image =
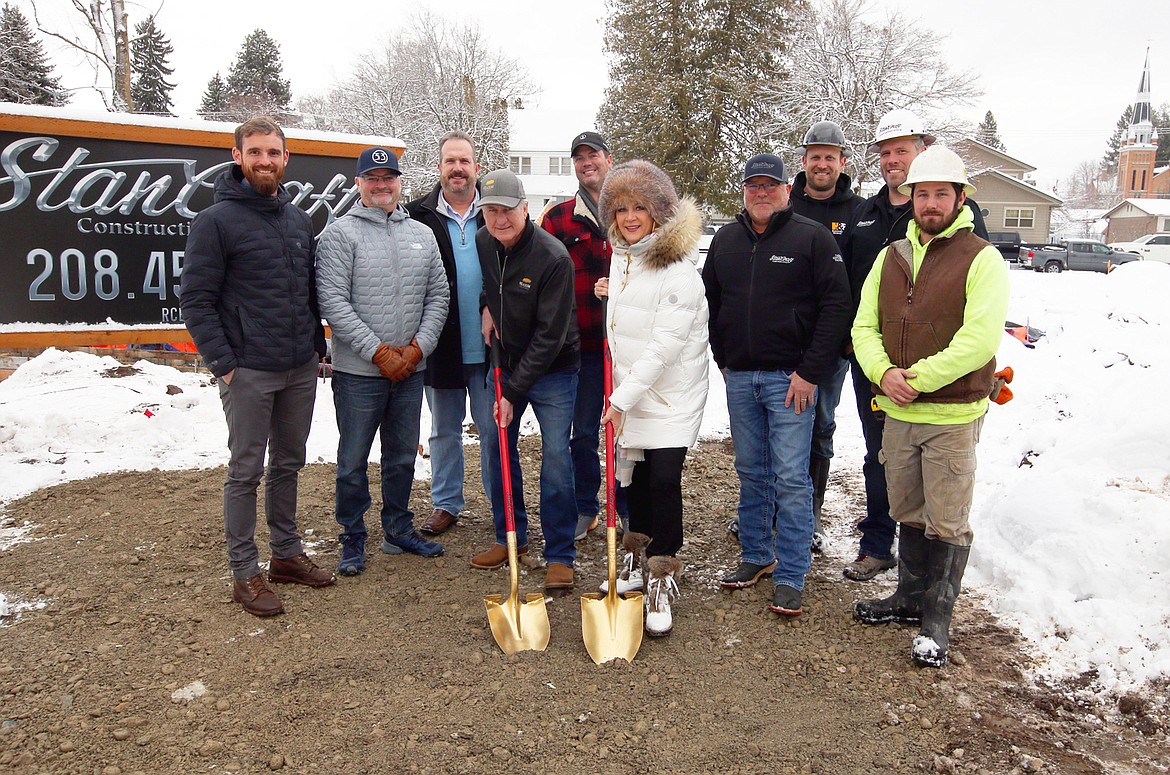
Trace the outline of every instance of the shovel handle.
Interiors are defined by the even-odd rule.
[[[606,487],[606,528],[616,528],[616,503],[615,448],[615,432],[612,422],[606,422],[605,427]],[[610,405],[610,397],[613,388],[612,365],[612,359],[607,338],[603,341],[603,350],[604,370],[603,379],[604,401],[604,411],[608,412]]]
[[[496,422],[499,439],[499,451],[501,470],[506,532],[514,534],[516,530],[511,478],[510,459],[510,453],[507,427],[500,425],[498,417],[499,407],[503,397],[502,392],[502,346],[497,338],[490,347],[493,370],[496,404]]]

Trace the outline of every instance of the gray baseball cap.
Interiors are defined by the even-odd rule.
[[[499,205],[510,209],[517,206],[526,199],[522,183],[516,175],[509,169],[505,168],[493,171],[481,177],[481,187],[479,203],[481,206],[492,205]]]

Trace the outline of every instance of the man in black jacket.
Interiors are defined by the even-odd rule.
[[[852,191],[850,178],[844,171],[849,152],[842,128],[833,121],[820,121],[811,126],[801,147],[803,170],[797,174],[792,185],[791,200],[794,212],[816,221],[830,230],[840,245],[846,224],[854,211],[864,200]],[[822,513],[833,451],[833,436],[835,432],[835,414],[849,367],[848,359],[838,356],[825,380],[818,384],[814,427],[809,470],[813,485],[814,530],[812,548],[814,552],[822,551],[825,538],[822,526]],[[848,341],[847,337],[840,348],[843,354]]]
[[[180,304],[185,323],[207,367],[217,377],[227,425],[230,457],[224,491],[224,523],[230,567],[234,578],[233,599],[255,616],[282,614],[284,607],[261,574],[255,538],[257,493],[267,447],[266,512],[271,552],[269,580],[319,587],[335,583],[333,574],[317,567],[305,554],[296,522],[298,472],[303,466],[315,398],[317,368],[327,349],[316,298],[312,223],[281,184],[288,157],[283,131],[268,118],[253,118],[235,129],[234,166],[216,179],[215,205],[196,215],[186,245]]]
[[[794,213],[789,204],[790,189],[780,157],[762,153],[747,161],[743,182],[745,208],[734,222],[723,227],[713,238],[702,273],[710,309],[710,339],[716,363],[724,374],[740,491],[738,511],[742,552],[740,565],[720,581],[727,588],[752,587],[763,576],[774,575],[773,612],[788,616],[800,615],[805,574],[810,568],[813,527],[812,486],[808,471],[817,385],[829,375],[849,326],[850,301],[847,280],[833,235],[820,224]]]
[[[430,227],[436,238],[450,287],[449,311],[440,338],[424,373],[424,391],[431,414],[430,448],[432,513],[419,528],[424,533],[437,536],[455,525],[465,506],[464,481],[463,423],[468,404],[480,437],[481,481],[488,492],[488,460],[497,454],[491,407],[494,399],[487,378],[487,354],[480,331],[479,297],[482,291],[482,275],[475,240],[476,231],[484,224],[479,210],[477,179],[479,171],[473,141],[468,134],[457,130],[446,133],[439,141],[439,183],[426,195],[406,205],[411,217]]]
[[[574,537],[577,524],[572,460],[569,446],[580,360],[579,341],[574,301],[574,267],[563,243],[531,222],[522,185],[513,172],[502,168],[483,177],[481,199],[486,225],[476,236],[483,275],[483,303],[482,334],[499,352],[492,355],[502,368],[502,396],[495,408],[499,425],[508,429],[512,493],[519,553],[528,552],[527,516],[523,500],[523,486],[517,446],[520,418],[530,403],[539,424],[542,443],[540,487],[541,525],[545,541],[546,591],[573,587]],[[494,568],[503,565],[507,558],[502,468],[498,455],[489,461],[492,506],[496,529],[496,545],[471,559],[473,567]]]
[[[886,185],[876,194],[863,202],[848,223],[842,244],[842,253],[849,276],[856,311],[862,288],[879,252],[889,244],[906,236],[906,229],[913,216],[910,197],[899,193],[898,188],[905,182],[911,163],[936,137],[927,133],[921,119],[910,110],[898,109],[885,114],[879,122],[875,137],[866,150],[880,156],[880,170]],[[857,525],[862,534],[858,557],[843,569],[844,576],[853,580],[864,581],[896,566],[893,550],[896,526],[889,514],[889,503],[884,467],[878,456],[882,446],[883,416],[871,408],[873,394],[869,380],[851,354],[850,359],[857,410],[860,417],[866,446],[863,469],[866,492],[866,515]],[[974,217],[974,233],[985,240],[988,236],[981,209],[975,201],[969,198],[966,203]]]

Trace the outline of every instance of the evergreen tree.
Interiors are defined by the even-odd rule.
[[[202,97],[200,106],[196,112],[202,117],[211,120],[227,120],[225,113],[228,108],[228,93],[226,84],[218,71],[210,80]]]
[[[59,78],[52,75],[53,69],[40,41],[35,38],[30,24],[18,8],[6,3],[0,13],[0,101],[36,105],[59,106],[68,103],[68,97],[62,87]]]
[[[657,163],[671,176],[679,190],[720,211],[730,214],[742,208],[739,173],[746,158],[773,148],[773,139],[765,134],[771,109],[758,95],[760,80],[778,74],[778,56],[789,28],[785,18],[791,0],[765,0],[750,4],[737,0],[632,0],[610,4],[604,46],[611,62],[609,83],[597,120],[618,158],[640,157]]]
[[[992,113],[989,109],[975,131],[975,139],[983,144],[1001,151],[1007,151],[998,133],[997,123]]]
[[[282,62],[278,44],[262,29],[257,29],[246,37],[229,72],[226,84],[228,95],[228,108],[235,120],[244,120],[256,114],[275,115],[286,111],[291,101],[291,90],[289,80],[282,78]]]
[[[173,105],[170,95],[176,85],[168,81],[167,77],[173,74],[173,69],[167,64],[174,47],[156,25],[153,15],[144,21],[136,25],[134,38],[131,43],[132,80],[131,95],[135,112],[170,116]]]
[[[1102,158],[1102,171],[1106,177],[1112,177],[1118,175],[1119,154],[1122,143],[1126,136],[1132,117],[1132,105],[1127,105],[1116,123],[1115,129],[1107,143],[1107,152]]]

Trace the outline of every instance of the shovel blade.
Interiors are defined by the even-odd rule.
[[[582,629],[583,641],[590,656],[597,665],[621,658],[631,663],[639,649],[643,634],[643,601],[641,593],[629,593],[624,596],[591,593],[582,596]]]
[[[522,605],[517,596],[485,595],[485,606],[493,637],[504,653],[510,655],[524,650],[544,651],[550,639],[550,626],[544,596],[540,594],[529,594]]]

